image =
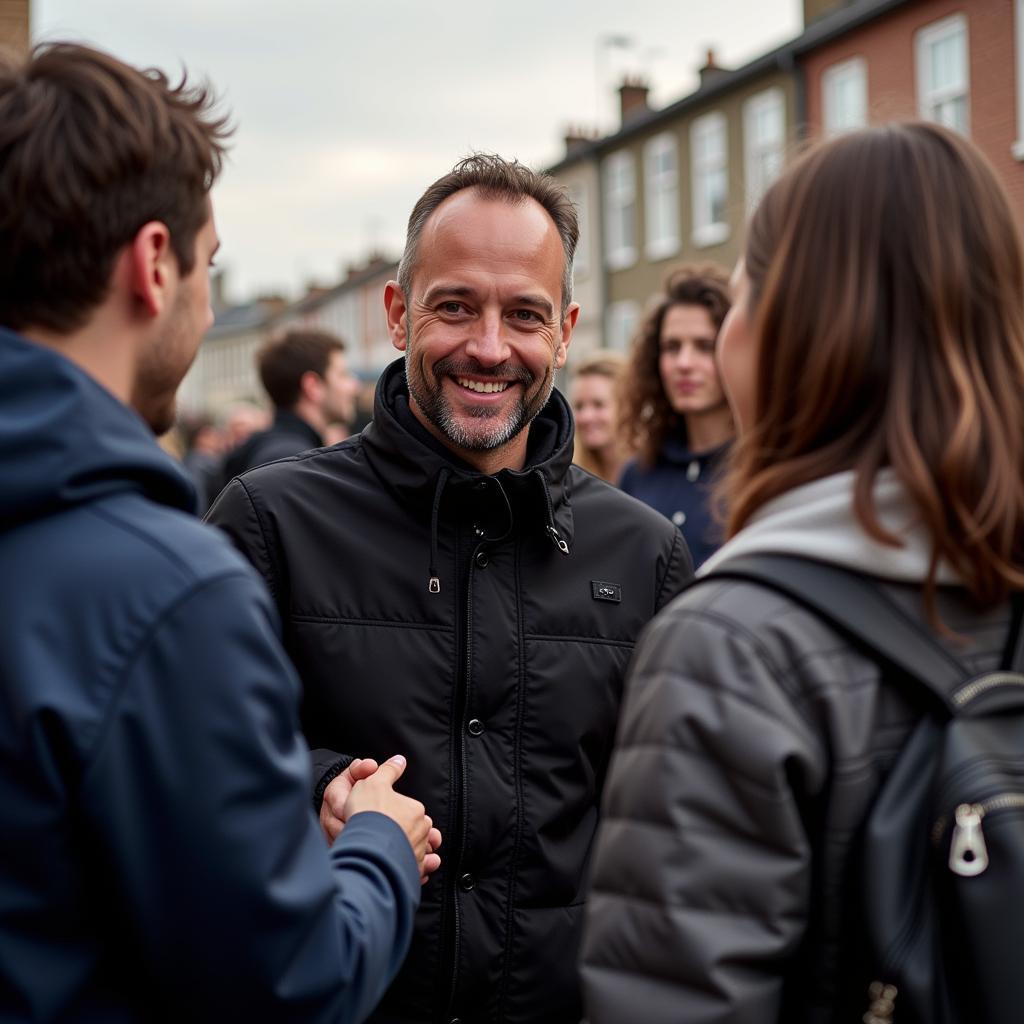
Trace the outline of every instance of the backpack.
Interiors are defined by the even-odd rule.
[[[975,676],[867,576],[797,557],[762,554],[730,558],[704,579],[741,579],[779,592],[819,617],[883,669],[885,684],[901,689],[908,700],[923,711],[876,796],[859,838],[864,992],[864,1024],[1015,1024],[1024,1021],[1024,636],[1020,627],[1024,605],[1015,595],[1011,625],[1000,669]]]

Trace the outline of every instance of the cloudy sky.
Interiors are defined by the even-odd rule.
[[[562,133],[568,124],[615,126],[614,87],[624,73],[642,73],[652,85],[652,102],[660,106],[692,90],[706,49],[713,46],[720,64],[738,65],[801,31],[801,0],[408,0],[175,0],[32,0],[34,38],[72,38],[91,42],[132,63],[208,77],[238,124],[229,164],[213,195],[230,295],[239,300],[272,290],[296,297],[308,282],[335,283],[347,263],[360,261],[372,247],[398,255],[408,212],[423,188],[470,150],[492,150],[543,167],[562,157]],[[626,37],[630,46],[607,45],[609,37]]]

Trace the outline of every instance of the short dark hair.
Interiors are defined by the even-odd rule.
[[[682,265],[669,274],[662,290],[643,322],[632,348],[621,410],[622,426],[630,445],[645,465],[654,465],[668,436],[680,426],[680,418],[674,411],[664,390],[659,370],[660,338],[666,314],[675,306],[697,306],[706,309],[717,335],[731,306],[728,271],[716,263],[691,263]]]
[[[258,354],[258,366],[262,384],[277,409],[292,409],[298,402],[301,391],[301,379],[306,372],[313,372],[324,378],[332,353],[345,351],[345,344],[340,338],[327,332],[315,330],[292,330],[266,344]]]
[[[532,170],[516,160],[506,160],[495,154],[475,153],[459,161],[452,170],[429,186],[414,206],[408,222],[405,247],[398,271],[398,281],[407,302],[411,299],[411,285],[420,237],[427,220],[444,200],[464,189],[475,188],[484,199],[501,199],[514,205],[531,198],[538,202],[552,218],[561,239],[565,255],[562,282],[561,313],[563,318],[572,298],[572,267],[579,236],[578,219],[574,205],[565,188],[554,178]]]
[[[208,218],[207,194],[223,163],[224,143],[231,132],[226,119],[210,115],[214,100],[207,87],[189,87],[184,77],[174,86],[160,70],[139,71],[106,54],[78,44],[54,43],[36,46],[25,59],[0,58],[0,282],[0,323],[17,330],[33,324],[63,334],[80,327],[106,294],[117,254],[147,221],[160,221],[168,228],[173,252],[183,276],[193,270],[195,236]]]

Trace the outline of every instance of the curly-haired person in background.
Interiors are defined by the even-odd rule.
[[[732,416],[718,375],[715,352],[719,332],[730,306],[728,272],[715,264],[688,264],[671,273],[657,302],[644,321],[632,349],[621,411],[625,444],[638,455],[626,465],[619,487],[662,513],[681,529],[697,567],[715,551],[722,537],[709,508],[710,493],[734,432]]]

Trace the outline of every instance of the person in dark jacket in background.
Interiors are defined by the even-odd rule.
[[[420,804],[391,790],[404,763],[349,765],[345,830],[329,852],[308,799],[309,756],[298,729],[298,681],[279,643],[277,614],[260,579],[220,535],[194,519],[195,493],[184,472],[154,441],[174,420],[175,392],[212,320],[207,267],[218,245],[208,193],[221,164],[227,127],[211,113],[209,94],[80,46],[52,43],[20,62],[0,65],[0,531],[0,1019],[6,1022],[189,1020],[355,1022],[368,1014],[405,955],[423,873],[438,866],[426,853],[438,841]]]
[[[781,1024],[792,1021],[902,1020],[900,995],[868,1012],[870,978],[859,975],[865,938],[858,924],[865,898],[857,863],[865,819],[893,762],[927,708],[858,647],[796,602],[752,582],[715,578],[715,569],[744,553],[794,554],[860,572],[978,674],[998,669],[1010,622],[1010,593],[1024,589],[1024,257],[1009,203],[992,168],[967,139],[938,125],[918,123],[848,133],[810,152],[771,186],[751,220],[743,258],[734,275],[734,304],[719,339],[721,373],[740,427],[727,489],[730,539],[702,570],[708,577],[652,623],[634,660],[598,837],[582,965],[590,1024],[690,1022],[694,1024]],[[970,1020],[988,1020],[980,1003]]]
[[[480,154],[464,161],[429,188],[413,209],[398,281],[387,284],[384,297],[393,344],[406,358],[391,365],[379,381],[373,420],[358,437],[258,469],[234,480],[209,512],[267,579],[285,623],[288,646],[304,682],[304,728],[324,770],[316,791],[324,826],[333,832],[348,783],[333,781],[340,751],[375,756],[394,746],[411,754],[406,789],[429,804],[447,839],[444,874],[425,891],[408,960],[373,1018],[375,1022],[491,1021],[512,1024],[576,1024],[580,1011],[577,957],[589,853],[628,660],[642,626],[679,591],[689,576],[689,558],[679,532],[652,510],[571,464],[574,432],[567,403],[553,388],[554,371],[563,365],[579,309],[571,300],[571,269],[577,234],[575,210],[561,185],[516,163]]]
[[[687,264],[674,271],[666,281],[663,294],[644,321],[633,347],[623,389],[622,428],[628,447],[638,455],[626,465],[618,486],[662,513],[681,529],[697,567],[719,547],[722,529],[715,521],[709,500],[734,432],[732,417],[718,373],[715,354],[717,338],[730,305],[727,271],[714,264]]]
[[[268,343],[258,354],[258,365],[261,381],[274,406],[274,421],[268,429],[255,433],[225,457],[223,478],[225,483],[249,469],[323,445],[327,426],[338,423],[351,425],[355,416],[355,402],[359,384],[355,376],[348,370],[344,341],[332,334],[316,330],[292,330]]]

